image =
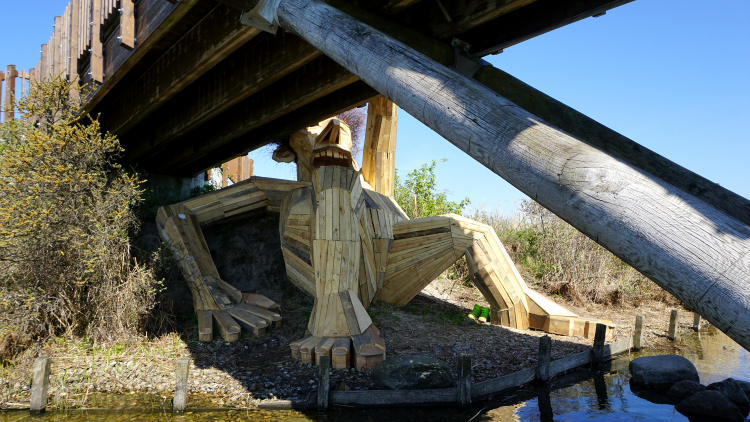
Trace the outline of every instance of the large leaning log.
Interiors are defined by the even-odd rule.
[[[281,0],[277,11],[279,25],[303,38],[422,122],[497,174],[630,264],[698,312],[745,348],[750,349],[750,229],[742,215],[731,216],[716,207],[636,166],[618,159],[553,126],[481,84],[439,64],[399,42],[318,0]]]

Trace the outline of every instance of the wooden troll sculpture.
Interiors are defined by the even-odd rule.
[[[476,285],[491,306],[491,323],[520,329],[535,328],[557,333],[593,336],[593,322],[578,319],[575,315],[528,289],[491,227],[453,214],[409,220],[393,198],[376,192],[366,183],[351,156],[351,140],[348,127],[337,119],[331,119],[290,136],[289,146],[279,147],[272,156],[278,162],[297,162],[298,182],[255,177],[216,192],[160,209],[156,218],[162,238],[172,244],[191,292],[199,323],[199,338],[204,341],[212,338],[212,317],[226,342],[239,339],[240,327],[259,335],[281,322],[279,306],[264,296],[242,293],[219,278],[200,228],[227,217],[234,217],[256,210],[279,211],[281,243],[288,279],[316,299],[308,326],[309,336],[291,344],[292,355],[309,363],[329,355],[335,368],[349,367],[352,361],[357,369],[371,369],[385,357],[385,344],[365,309],[375,299],[400,306],[408,302],[441,273],[465,254]]]

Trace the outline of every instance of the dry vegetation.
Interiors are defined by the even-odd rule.
[[[624,262],[570,225],[532,200],[523,200],[515,216],[507,217],[497,212],[489,212],[479,209],[466,216],[493,227],[527,282],[547,293],[578,304],[597,304],[615,306],[633,305],[638,306],[645,302],[654,301],[675,305],[680,304],[674,297]],[[468,274],[466,269],[454,267],[454,272]]]

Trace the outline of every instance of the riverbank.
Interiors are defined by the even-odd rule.
[[[34,356],[47,355],[53,358],[49,392],[51,408],[84,408],[93,393],[124,394],[151,394],[158,400],[168,400],[174,392],[174,360],[179,357],[191,357],[189,395],[204,400],[212,406],[239,409],[253,408],[264,400],[299,400],[308,397],[317,386],[317,367],[292,360],[288,344],[302,335],[306,320],[304,307],[294,307],[292,296],[281,301],[287,305],[282,328],[261,337],[243,336],[239,342],[230,344],[218,340],[205,344],[197,341],[197,328],[189,322],[178,332],[156,338],[138,337],[124,339],[112,344],[94,344],[78,339],[57,339],[35,347],[20,357],[13,366],[2,368],[0,374],[0,408],[22,407],[29,402],[30,369]],[[539,341],[546,333],[530,330],[518,330],[478,323],[465,317],[477,299],[475,290],[460,283],[440,279],[403,309],[381,304],[371,305],[369,312],[382,333],[388,347],[387,356],[410,354],[428,355],[446,361],[457,377],[457,356],[466,353],[473,356],[473,383],[479,382],[535,366]],[[635,314],[646,316],[644,343],[648,347],[666,336],[670,310],[660,302],[652,302],[633,309],[578,308],[562,303],[585,317],[608,319],[616,324],[614,340],[630,336]],[[333,389],[368,389],[372,387],[370,373],[351,370],[334,370],[330,379]],[[583,338],[551,335],[553,360],[585,350],[591,346],[591,341]],[[680,327],[683,331],[692,326],[692,314],[681,312]]]

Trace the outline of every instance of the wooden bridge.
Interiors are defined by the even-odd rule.
[[[63,16],[55,17],[55,29],[36,67],[27,73],[32,80],[62,74],[96,88],[85,107],[91,113],[101,113],[102,128],[118,136],[126,150],[124,161],[146,171],[179,177],[190,176],[266,144],[287,137],[294,131],[383,95],[487,167],[657,282],[745,347],[750,349],[750,202],[660,156],[482,61],[481,57],[584,18],[595,17],[630,0],[220,0],[71,0]]]

